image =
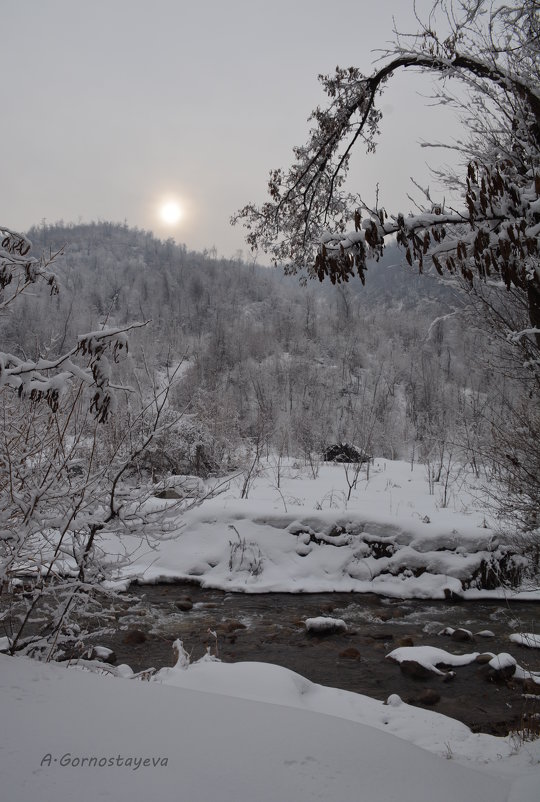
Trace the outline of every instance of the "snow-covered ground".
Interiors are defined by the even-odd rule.
[[[224,492],[179,517],[176,533],[150,550],[146,544],[122,538],[122,546],[133,551],[133,563],[124,575],[145,582],[194,578],[204,586],[244,592],[279,592],[370,591],[398,598],[443,598],[451,592],[470,598],[504,596],[508,590],[480,588],[490,571],[494,577],[506,560],[504,546],[491,525],[480,487],[474,487],[458,470],[446,487],[436,483],[431,495],[425,465],[378,459],[370,467],[368,479],[364,467],[350,498],[344,465],[322,463],[315,479],[305,469],[292,461],[281,464],[278,488],[278,466],[270,460],[250,487],[248,499],[240,499],[243,476],[231,479]],[[519,598],[540,598],[540,591],[522,588]],[[156,499],[153,505],[166,507],[174,502]],[[119,547],[113,542],[107,546],[113,552]],[[512,563],[518,567],[522,558],[516,557]]]
[[[224,664],[205,659],[191,666],[162,669],[150,682],[131,679],[127,666],[118,672],[126,677],[101,676],[61,664],[45,664],[25,658],[0,655],[0,799],[10,802],[71,802],[169,800],[196,802],[310,802],[316,800],[384,802],[537,802],[540,783],[540,741],[520,743],[517,739],[474,734],[464,725],[436,713],[408,706],[393,694],[385,704],[360,695],[317,685],[286,669],[259,663]]]
[[[464,724],[428,710],[411,707],[393,693],[385,704],[358,694],[317,685],[282,667],[259,663],[224,664],[207,657],[192,666],[179,645],[177,665],[141,680],[126,666],[84,670],[85,665],[48,664],[0,654],[0,800],[58,802],[173,800],[196,802],[298,802],[359,799],[370,802],[537,802],[540,783],[540,740],[524,743],[516,734],[504,738],[472,733]],[[248,499],[239,499],[242,477],[232,479],[226,491],[181,515],[170,500],[154,500],[151,505],[167,509],[174,533],[150,548],[147,542],[122,541],[133,554],[133,564],[121,581],[195,578],[204,585],[239,591],[374,591],[396,597],[437,598],[450,591],[472,598],[504,592],[474,589],[478,571],[502,551],[475,490],[455,481],[443,506],[440,486],[430,495],[424,466],[376,460],[368,480],[363,472],[350,499],[343,466],[323,464],[316,479],[291,463],[283,468],[277,488],[277,469],[269,464],[251,486]],[[415,660],[435,671],[440,663],[454,664],[445,651],[424,647],[401,647],[392,653],[393,660]],[[519,634],[519,642],[537,648],[540,634]],[[116,539],[109,540],[109,552],[121,551]],[[507,655],[492,655],[498,669]],[[321,627],[320,618],[314,618],[307,629]],[[455,659],[468,662],[477,656],[473,653]],[[540,599],[538,591],[520,595]]]

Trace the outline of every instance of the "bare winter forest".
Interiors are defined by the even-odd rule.
[[[515,374],[518,365],[507,367],[503,335],[493,343],[479,325],[471,325],[471,309],[455,287],[439,283],[433,275],[419,276],[396,245],[389,247],[381,261],[369,264],[366,288],[357,279],[338,286],[309,282],[306,287],[274,270],[194,252],[125,226],[103,223],[86,226],[47,226],[29,231],[35,253],[65,251],[55,265],[62,290],[51,299],[48,287],[21,299],[16,314],[2,320],[2,336],[7,348],[25,359],[55,358],[84,331],[146,323],[133,337],[131,356],[140,369],[142,362],[165,374],[182,361],[181,373],[170,402],[175,414],[183,413],[178,425],[187,443],[170,438],[155,451],[153,468],[160,477],[167,472],[205,474],[243,467],[242,461],[258,451],[317,460],[332,443],[351,442],[368,453],[388,458],[437,463],[450,457],[476,469],[498,470],[490,460],[516,399]]]

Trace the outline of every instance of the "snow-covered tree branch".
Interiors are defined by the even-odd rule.
[[[112,401],[111,370],[110,358],[116,363],[121,352],[128,353],[128,332],[147,323],[133,323],[127,326],[114,328],[103,327],[99,330],[79,335],[75,346],[65,353],[53,359],[26,360],[5,352],[0,353],[0,387],[9,387],[17,391],[20,397],[29,397],[32,402],[45,401],[53,411],[57,411],[60,398],[73,380],[82,381],[89,393],[88,397],[90,408],[100,422],[106,421],[109,415]],[[9,313],[11,305],[32,284],[47,282],[51,289],[51,293],[59,293],[57,276],[48,269],[62,251],[51,255],[48,260],[36,258],[30,255],[31,243],[25,236],[2,227],[0,233],[3,238],[0,250],[0,312]],[[78,365],[77,358],[83,363]]]
[[[526,292],[532,329],[540,326],[540,162],[539,17],[537,0],[528,0],[518,8],[479,0],[441,1],[435,3],[431,17],[413,36],[396,35],[395,47],[383,55],[383,65],[370,75],[363,75],[358,68],[337,69],[335,75],[319,76],[330,103],[324,108],[316,108],[311,117],[313,124],[307,144],[294,148],[295,162],[288,170],[273,170],[270,175],[269,188],[270,200],[261,206],[247,204],[233,219],[246,225],[248,244],[269,254],[275,264],[283,264],[289,273],[305,270],[309,276],[341,283],[357,273],[363,282],[367,257],[380,257],[386,241],[393,234],[405,248],[409,263],[416,262],[421,271],[425,258],[430,256],[438,272],[459,276],[469,284],[495,281]],[[460,210],[447,212],[442,203],[433,202],[427,192],[427,203],[418,214],[389,213],[383,208],[368,208],[357,194],[346,188],[351,150],[360,143],[373,152],[383,117],[376,101],[395,74],[405,69],[432,74],[443,82],[437,98],[456,104],[471,137],[462,149],[467,161],[460,181],[463,203]],[[450,82],[461,84],[467,95],[461,100],[449,95],[447,87]]]
[[[3,423],[0,444],[0,594],[9,599],[1,620],[13,652],[23,650],[54,655],[66,640],[72,642],[83,630],[84,622],[108,606],[114,593],[106,584],[129,565],[131,552],[138,547],[152,548],[152,542],[167,535],[169,526],[165,517],[175,503],[157,503],[153,498],[155,488],[151,476],[132,478],[142,456],[156,437],[164,437],[182,414],[168,414],[169,397],[182,362],[156,382],[145,362],[146,377],[135,383],[135,389],[113,382],[113,370],[120,371],[119,358],[128,354],[128,332],[146,324],[132,324],[98,329],[78,336],[75,346],[57,357],[28,360],[7,352],[0,353],[0,415]],[[4,237],[1,250],[3,284],[0,305],[6,313],[31,284],[46,282],[57,293],[59,284],[49,267],[60,252],[45,261],[29,256],[30,242],[24,236],[2,228]],[[116,548],[109,549],[110,540],[115,538]],[[4,290],[14,284],[10,295]]]

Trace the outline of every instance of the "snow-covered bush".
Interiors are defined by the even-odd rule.
[[[79,336],[73,348],[52,360],[40,358],[33,361],[8,353],[0,353],[0,414],[4,428],[0,444],[0,600],[3,608],[2,623],[9,641],[9,650],[53,656],[67,641],[79,641],[89,621],[95,630],[101,612],[110,605],[114,592],[104,584],[129,563],[129,551],[108,555],[107,540],[113,532],[154,537],[165,530],[160,511],[147,504],[154,488],[150,483],[135,488],[125,480],[132,466],[156,436],[166,432],[169,424],[161,421],[171,387],[170,383],[152,393],[149,401],[129,388],[114,384],[113,367],[128,350],[127,332],[136,326],[119,329],[102,328]],[[56,291],[56,280],[47,263],[29,256],[30,242],[23,236],[4,229],[0,253],[0,310],[7,311],[30,286],[43,281]]]
[[[187,474],[205,478],[218,472],[223,466],[224,451],[222,443],[215,439],[206,426],[191,415],[179,416],[171,410],[166,417],[171,424],[164,433],[156,435],[153,442],[138,459],[138,466],[141,470],[151,472],[156,479],[160,479],[169,474]]]

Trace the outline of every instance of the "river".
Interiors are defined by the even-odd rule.
[[[391,650],[401,645],[431,645],[458,654],[473,652],[510,652],[524,668],[540,672],[540,650],[517,646],[508,640],[512,631],[539,632],[540,603],[511,603],[484,601],[454,603],[431,601],[385,599],[371,594],[328,593],[318,594],[240,594],[207,589],[186,582],[131,587],[132,600],[117,610],[117,627],[98,641],[114,650],[119,663],[127,663],[134,671],[173,664],[172,642],[179,637],[194,661],[202,656],[208,648],[223,661],[263,661],[285,666],[318,683],[361,693],[382,700],[397,692],[405,701],[422,706],[428,704],[435,710],[463,721],[474,730],[501,735],[519,727],[523,717],[538,709],[538,703],[523,695],[523,685],[516,681],[500,684],[487,681],[477,663],[458,668],[452,681],[446,683],[437,675],[421,681],[404,675],[396,663],[385,658]],[[304,619],[325,614],[344,619],[348,631],[324,637],[307,635]],[[446,627],[470,629],[474,634],[489,629],[495,637],[485,637],[475,634],[473,642],[455,642],[447,635],[438,634]]]

